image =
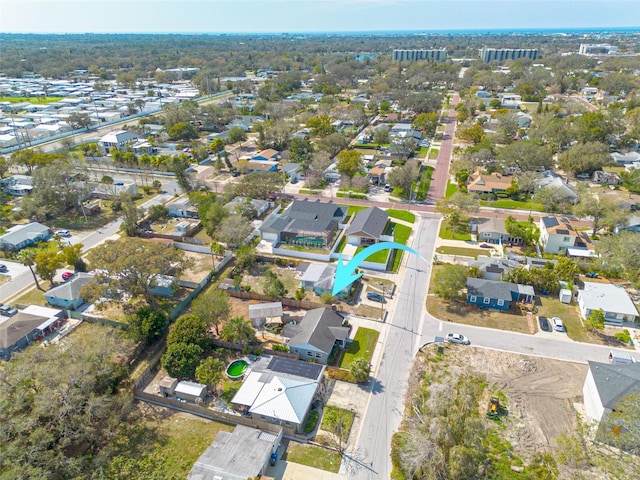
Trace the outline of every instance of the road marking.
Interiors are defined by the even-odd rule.
[[[442,332],[443,330],[443,323],[441,320],[439,323],[439,332]]]

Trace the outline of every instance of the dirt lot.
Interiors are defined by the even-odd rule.
[[[506,396],[509,415],[503,420],[506,427],[504,434],[514,447],[515,451],[527,455],[542,451],[551,451],[555,444],[555,440],[563,433],[571,434],[577,426],[576,415],[573,404],[582,402],[582,388],[587,369],[585,365],[542,358],[474,348],[470,347],[451,346],[445,349],[445,361],[453,368],[471,366],[475,372],[486,377],[489,383],[487,390],[489,396],[501,392]],[[485,405],[479,406],[484,411]]]

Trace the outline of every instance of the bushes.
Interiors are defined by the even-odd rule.
[[[631,343],[631,336],[629,330],[625,329],[623,331],[615,334],[614,337],[620,341],[627,344]]]
[[[281,352],[289,352],[289,347],[285,345],[275,344],[273,344],[271,348],[271,350]]]
[[[318,422],[319,416],[319,414],[317,410],[312,410],[309,414],[305,423],[304,428],[304,432],[306,433],[310,433],[315,429]]]

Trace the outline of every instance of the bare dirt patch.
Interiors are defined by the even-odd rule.
[[[572,434],[577,426],[577,417],[572,404],[582,402],[582,388],[587,369],[585,365],[549,359],[481,349],[470,347],[449,346],[445,348],[444,361],[435,364],[436,368],[445,368],[444,362],[451,368],[470,369],[486,378],[488,382],[486,403],[479,406],[480,410],[485,411],[490,396],[502,393],[506,398],[507,417],[501,417],[505,428],[502,433],[513,445],[515,451],[527,455],[537,452],[550,451],[555,447],[557,438],[563,434]]]

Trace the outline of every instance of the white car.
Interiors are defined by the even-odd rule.
[[[445,341],[449,343],[467,345],[471,344],[468,338],[461,334],[452,333],[448,333],[445,338]]]
[[[564,332],[565,330],[564,324],[563,324],[562,320],[558,317],[553,317],[551,320],[553,327],[553,329],[560,332]]]
[[[67,230],[56,230],[53,235],[57,235],[63,237],[70,237],[71,235],[69,231]]]

